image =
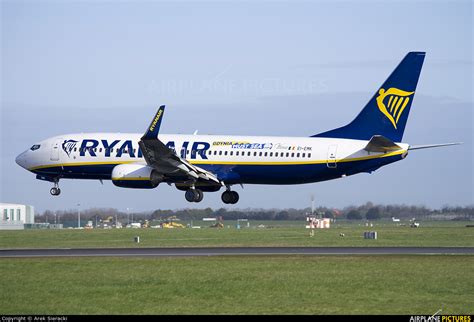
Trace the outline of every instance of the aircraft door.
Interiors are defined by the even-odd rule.
[[[51,146],[51,153],[50,160],[53,161],[59,161],[59,153],[62,140],[63,139],[58,139],[54,141]]]
[[[337,145],[331,145],[328,147],[327,160],[327,167],[330,168],[336,168],[337,166],[336,160],[337,150]]]

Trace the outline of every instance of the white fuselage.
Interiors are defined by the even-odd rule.
[[[403,150],[390,153],[369,153],[363,149],[369,141],[361,140],[306,137],[235,136],[193,135],[172,135],[160,134],[159,139],[170,148],[175,150],[178,155],[190,163],[211,169],[220,176],[219,168],[239,167],[242,173],[241,178],[253,177],[249,180],[241,180],[241,183],[264,183],[279,184],[278,177],[282,178],[281,184],[293,183],[291,179],[291,171],[295,172],[295,183],[327,180],[325,175],[318,179],[321,169],[330,178],[353,174],[353,171],[340,171],[352,168],[347,165],[357,163],[360,168],[360,163],[406,154],[408,148],[408,144],[399,144]],[[133,163],[146,164],[138,144],[142,135],[134,133],[82,133],[80,134],[67,134],[50,138],[38,143],[40,147],[34,151],[28,150],[18,156],[17,161],[22,167],[34,172],[53,176],[55,171],[61,170],[58,175],[65,178],[110,179],[107,174],[97,170],[97,166]],[[289,172],[285,175],[274,174],[273,177],[265,172],[278,166],[280,172],[286,166],[299,166],[320,166],[316,168],[304,168],[308,173],[308,181],[303,178],[304,174],[296,167],[287,168]],[[96,167],[94,172],[86,173],[88,168]],[[250,172],[245,170],[245,166],[254,166]],[[110,172],[110,168],[104,168],[104,172]],[[259,181],[259,174],[265,179]]]

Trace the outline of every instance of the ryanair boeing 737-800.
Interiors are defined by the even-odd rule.
[[[161,183],[174,184],[177,189],[185,191],[185,199],[190,202],[200,202],[203,198],[203,192],[216,192],[223,188],[222,201],[227,204],[236,204],[239,199],[238,192],[231,190],[232,185],[255,184],[283,185],[309,183],[334,179],[363,172],[372,172],[385,165],[404,159],[410,150],[457,144],[453,143],[418,146],[412,146],[401,142],[425,56],[425,52],[409,52],[354,120],[345,126],[308,137],[221,136],[201,135],[169,135],[159,134],[165,106],[160,107],[144,135],[107,133],[64,134],[37,143],[16,158],[16,162],[24,168],[36,174],[36,178],[54,183],[49,193],[55,196],[60,194],[59,179],[84,179],[111,180],[117,187],[132,188],[155,188]]]

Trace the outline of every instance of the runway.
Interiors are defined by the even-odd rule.
[[[474,255],[474,247],[221,247],[199,248],[140,248],[93,248],[71,249],[67,248],[53,249],[0,249],[0,258],[44,257],[161,257],[184,256],[240,256],[285,255],[306,255],[310,256],[333,255],[452,255],[457,254],[470,255]]]

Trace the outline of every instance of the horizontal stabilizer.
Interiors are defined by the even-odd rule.
[[[383,136],[379,135],[373,135],[366,147],[363,149],[369,152],[388,152],[395,151],[401,149],[401,147],[389,139]]]
[[[462,144],[462,142],[458,142],[456,143],[445,143],[441,144],[425,145],[411,146],[407,149],[410,150],[425,149],[439,147],[447,146],[458,145]]]

